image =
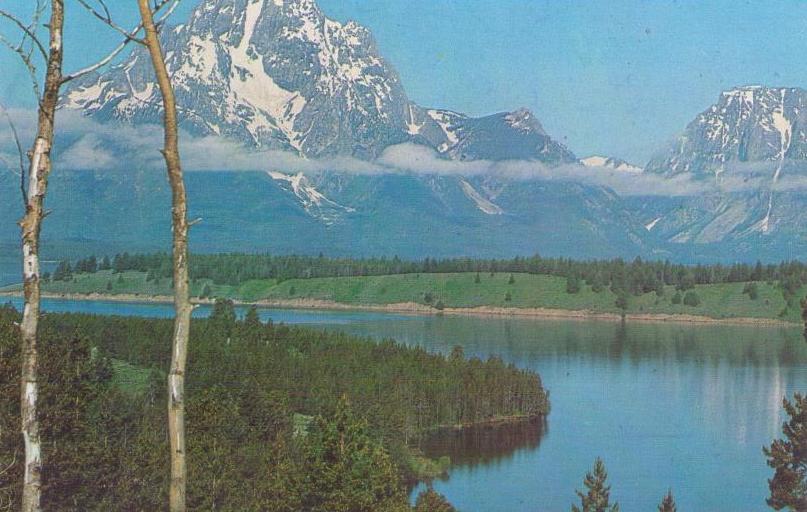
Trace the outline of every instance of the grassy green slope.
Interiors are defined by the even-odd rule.
[[[542,275],[514,274],[515,283],[509,284],[510,273],[480,274],[480,283],[475,283],[475,273],[452,274],[415,274],[342,278],[293,279],[279,283],[273,280],[248,281],[238,286],[217,285],[203,279],[192,284],[192,294],[199,296],[207,286],[212,296],[251,301],[262,300],[317,299],[355,305],[388,304],[407,302],[425,303],[427,293],[433,297],[432,304],[442,303],[447,307],[466,307],[485,306],[587,310],[599,312],[620,312],[615,304],[617,296],[607,289],[599,293],[584,285],[578,294],[566,293],[566,282],[564,278]],[[722,318],[740,317],[779,318],[795,322],[800,322],[800,312],[797,307],[788,308],[779,288],[776,284],[758,283],[759,297],[754,301],[742,292],[745,283],[698,285],[696,291],[702,302],[696,307],[671,303],[675,290],[668,286],[662,298],[653,293],[629,298],[628,313],[691,314]],[[146,273],[126,272],[120,276],[102,271],[95,274],[77,274],[73,281],[46,283],[45,292],[86,294],[94,292],[116,294],[171,295],[170,281],[166,278],[156,282],[146,280]],[[803,296],[805,291],[801,289],[797,296]],[[508,292],[511,300],[505,300]]]

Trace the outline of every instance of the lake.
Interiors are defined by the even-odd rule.
[[[461,510],[471,512],[522,512],[568,510],[595,456],[601,456],[608,467],[613,496],[625,510],[654,510],[667,488],[672,488],[680,510],[741,511],[766,510],[767,480],[771,475],[761,449],[781,433],[781,399],[797,390],[807,391],[807,347],[798,328],[577,321],[501,318],[409,316],[382,313],[262,310],[261,318],[333,329],[376,338],[389,338],[444,353],[461,344],[467,356],[500,355],[504,360],[539,372],[551,395],[552,411],[546,420],[494,430],[484,429],[437,436],[424,442],[422,447],[430,456],[449,454],[454,462],[448,478],[433,485]],[[172,314],[171,306],[46,300],[45,310],[166,317]],[[210,308],[202,307],[195,314],[206,315]]]

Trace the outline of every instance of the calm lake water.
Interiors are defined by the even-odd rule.
[[[433,485],[461,510],[469,512],[523,512],[568,510],[586,472],[597,455],[605,460],[613,487],[612,495],[626,511],[654,510],[668,486],[673,489],[680,510],[737,511],[766,510],[767,479],[772,475],[760,450],[781,432],[781,398],[798,390],[807,391],[807,348],[799,329],[568,321],[499,318],[419,317],[372,313],[263,310],[263,319],[306,324],[380,338],[390,338],[443,353],[460,344],[468,356],[487,357],[493,353],[516,365],[538,371],[551,394],[552,410],[547,420],[493,431],[484,429],[437,437],[424,443],[423,450],[434,456],[449,454],[454,462],[448,478]],[[171,315],[171,306],[46,300],[46,310],[166,317]],[[199,308],[197,315],[207,314],[208,308]]]

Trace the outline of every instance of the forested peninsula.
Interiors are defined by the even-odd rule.
[[[498,358],[467,358],[459,346],[445,356],[387,341],[376,342],[339,333],[261,322],[254,309],[239,321],[230,302],[219,300],[211,317],[192,321],[190,358],[194,369],[188,377],[189,471],[194,475],[189,490],[189,507],[198,510],[343,510],[374,510],[382,502],[386,510],[408,510],[407,486],[442,474],[451,461],[426,459],[418,450],[418,442],[434,430],[500,422],[535,421],[549,413],[548,395],[537,374],[507,365]],[[64,510],[160,510],[168,485],[164,381],[170,349],[171,320],[48,314],[42,322],[42,430],[46,435],[43,507]],[[0,467],[9,468],[0,477],[0,484],[14,492],[22,471],[21,440],[14,427],[20,419],[15,377],[19,364],[19,313],[9,306],[0,309],[0,370],[2,386],[0,445]]]

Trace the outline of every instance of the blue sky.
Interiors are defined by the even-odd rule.
[[[382,52],[397,69],[411,98],[422,105],[443,107],[478,115],[525,107],[534,110],[551,136],[565,143],[579,156],[600,153],[623,157],[641,164],[683,129],[694,116],[716,100],[721,90],[743,84],[807,86],[807,2],[718,0],[706,2],[687,1],[444,0],[318,0],[326,15],[341,20],[354,19],[372,29]],[[67,68],[73,68],[102,53],[115,39],[115,35],[84,16],[75,15],[67,35]],[[31,106],[23,70],[4,52],[0,53],[0,101],[9,106]],[[126,13],[123,0],[115,0],[123,19],[135,20],[135,2]],[[198,0],[187,0],[174,20],[182,21]],[[1,0],[12,9],[26,8],[32,0]]]

